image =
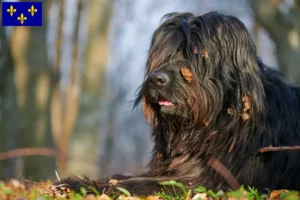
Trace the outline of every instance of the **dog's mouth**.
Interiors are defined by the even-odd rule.
[[[164,99],[160,99],[158,102],[159,105],[162,106],[171,107],[169,106],[174,106],[174,103],[168,100]]]

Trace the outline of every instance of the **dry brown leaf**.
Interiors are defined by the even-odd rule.
[[[121,195],[118,197],[118,200],[138,200],[140,199],[136,196],[130,197],[128,197]]]
[[[228,107],[227,112],[229,115],[233,115],[233,108],[229,108]]]
[[[274,190],[270,195],[269,199],[271,200],[275,199],[279,199],[281,194],[281,193],[289,191],[287,190]]]
[[[244,105],[244,109],[243,110],[244,112],[250,110],[252,106],[251,98],[248,96],[246,96],[242,98],[242,101]]]
[[[52,191],[56,191],[56,186],[52,185],[51,185],[49,189]]]
[[[159,197],[157,196],[149,196],[145,199],[148,200],[159,200]]]
[[[242,98],[242,102],[247,102],[251,101],[251,98],[249,96],[245,96]]]
[[[185,200],[192,200],[191,196],[192,194],[192,190],[189,190],[186,196]]]
[[[104,194],[100,195],[98,198],[97,196],[97,200],[110,200],[109,196],[105,195],[107,194]]]
[[[250,115],[247,113],[243,113],[242,116],[243,121],[249,120],[250,119]]]
[[[119,181],[115,179],[111,179],[111,181],[110,179],[108,183],[112,185],[116,185]]]
[[[98,198],[94,195],[93,194],[89,194],[82,199],[84,200],[97,200],[100,198]],[[104,199],[103,198],[103,200],[104,200]]]
[[[20,181],[16,179],[12,179],[8,182],[8,186],[13,188],[16,189],[25,189],[25,185],[20,182]]]
[[[207,200],[208,198],[207,197],[207,193],[197,193],[192,199],[192,200],[196,200],[200,199],[203,200]]]
[[[204,48],[202,55],[206,60],[208,57],[208,51],[205,49]]]
[[[181,72],[185,79],[189,82],[191,82],[193,78],[193,75],[190,70],[184,67],[182,69],[181,67]]]
[[[244,105],[244,109],[243,110],[244,112],[250,110],[251,108],[251,102],[245,102]]]
[[[64,191],[67,193],[71,193],[72,192],[71,189],[68,188]]]

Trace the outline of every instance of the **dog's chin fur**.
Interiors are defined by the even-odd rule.
[[[137,195],[149,195],[164,188],[157,183],[171,179],[181,182],[189,189],[201,185],[213,190],[230,189],[226,179],[207,164],[211,158],[217,159],[227,167],[240,184],[253,186],[259,189],[281,189],[300,190],[300,151],[285,151],[262,153],[258,152],[261,148],[271,146],[291,146],[300,145],[300,88],[286,83],[278,72],[267,67],[263,63],[257,56],[256,47],[243,23],[235,17],[215,12],[211,12],[197,17],[189,13],[173,13],[166,16],[165,20],[153,35],[147,63],[145,78],[137,97],[135,105],[142,103],[145,118],[151,126],[154,146],[149,172],[133,178],[127,178],[115,185],[124,188]],[[161,88],[149,84],[149,78],[153,72],[163,73],[171,80]],[[158,105],[159,98],[168,98],[175,106],[162,106]],[[183,67],[188,69],[193,76],[191,80],[187,80],[180,71]],[[107,187],[101,179],[97,187],[100,192]],[[114,185],[104,192],[114,191]]]

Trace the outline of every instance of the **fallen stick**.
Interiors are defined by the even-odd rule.
[[[29,156],[39,155],[46,156],[56,156],[56,152],[54,149],[46,148],[17,148],[19,149],[15,149],[4,152],[0,152],[0,160],[3,160],[16,157]]]
[[[300,150],[300,146],[282,146],[278,147],[268,146],[270,147],[265,147],[260,149],[259,152],[260,153],[270,152],[285,151],[293,151]]]
[[[230,187],[231,189],[236,190],[240,188],[240,184],[227,167],[218,160],[214,158],[210,158],[209,162],[208,160],[208,165],[211,167],[225,179],[227,183]]]

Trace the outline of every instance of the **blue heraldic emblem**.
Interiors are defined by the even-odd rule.
[[[42,11],[42,2],[2,2],[2,26],[42,26],[42,16],[43,18]]]

